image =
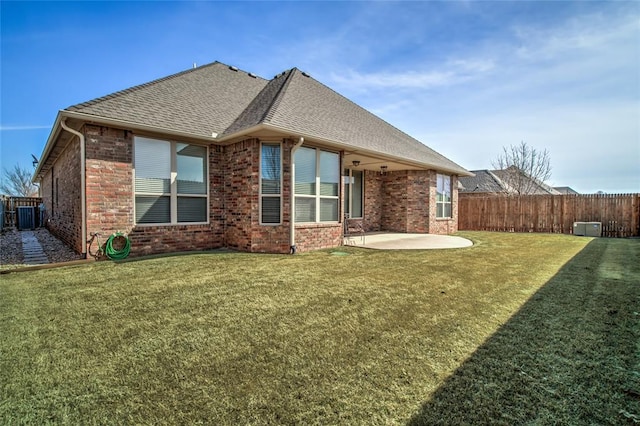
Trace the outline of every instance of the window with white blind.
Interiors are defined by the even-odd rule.
[[[308,147],[300,147],[295,154],[295,221],[300,223],[311,222],[337,222],[339,213],[340,159],[339,154]]]
[[[260,223],[270,225],[281,224],[282,220],[281,210],[282,202],[282,168],[281,145],[278,143],[262,143],[261,148],[260,177]]]
[[[437,174],[437,182],[436,213],[436,218],[451,218],[451,202],[452,198],[451,193],[451,178],[449,175]]]
[[[348,216],[350,218],[363,218],[363,171],[359,170],[345,169],[343,178],[344,186],[344,211]]]
[[[135,137],[134,144],[135,188],[135,219],[137,224],[207,223],[208,219],[208,179],[207,147],[141,137]]]

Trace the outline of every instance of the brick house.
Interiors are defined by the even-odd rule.
[[[131,255],[138,255],[226,247],[249,252],[289,253],[292,247],[302,251],[339,246],[343,243],[344,216],[361,222],[365,230],[448,234],[457,231],[457,178],[471,173],[295,68],[282,73],[270,80],[215,62],[60,110],[35,173],[48,215],[47,228],[80,253],[86,253],[87,236],[92,232],[125,232],[131,240]]]

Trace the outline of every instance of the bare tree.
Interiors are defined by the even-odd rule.
[[[520,195],[532,194],[538,192],[541,187],[546,187],[545,182],[551,178],[551,171],[550,156],[547,150],[540,151],[528,145],[523,141],[520,144],[507,147],[503,147],[503,152],[492,164],[500,178],[507,187],[506,191],[511,194]]]
[[[27,169],[23,168],[17,163],[12,170],[4,169],[2,177],[0,181],[0,193],[8,195],[26,197],[38,196],[38,186],[32,182],[32,172]]]

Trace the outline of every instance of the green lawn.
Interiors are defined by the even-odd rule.
[[[557,235],[467,232],[476,245],[463,249],[431,251],[375,251],[349,247],[292,256],[230,253],[208,253],[114,263],[108,262],[0,276],[0,424],[419,424],[552,424],[631,424],[640,413],[640,240],[594,239]]]

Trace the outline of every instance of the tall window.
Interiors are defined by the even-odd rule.
[[[437,174],[437,186],[436,209],[436,218],[451,218],[451,178],[449,175]]]
[[[339,203],[340,167],[339,154],[308,147],[300,147],[295,154],[295,222],[337,222],[339,213]]]
[[[207,181],[208,171],[206,147],[175,142],[136,137],[134,142],[135,188],[135,213],[136,223],[143,224],[206,223],[208,218],[208,204]]]
[[[260,180],[261,224],[281,224],[281,202],[282,180],[281,147],[279,143],[263,143],[261,146]]]
[[[350,218],[363,218],[363,171],[347,169],[345,169],[343,178],[344,186],[344,208],[345,214],[348,214]]]

